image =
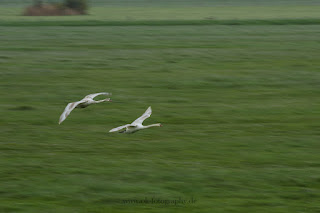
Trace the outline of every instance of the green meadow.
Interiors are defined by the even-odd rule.
[[[91,1],[91,8],[87,16],[49,17],[23,17],[21,12],[26,2],[16,0],[0,2],[0,207],[0,212],[28,213],[43,212],[89,213],[120,212],[238,212],[309,213],[320,212],[320,159],[319,155],[320,85],[320,3],[316,1],[236,1],[141,1]],[[83,109],[75,109],[62,124],[58,125],[59,117],[68,103],[82,99],[87,93],[112,92],[112,103],[102,103]],[[150,105],[154,112],[143,124],[162,123],[163,127],[155,127],[129,135],[107,132],[112,128],[132,122],[144,112]],[[160,200],[156,204],[150,200]]]
[[[270,0],[266,1],[256,0],[198,0],[147,0],[93,0],[89,1],[90,9],[87,16],[48,17],[27,17],[21,15],[24,7],[30,5],[33,1],[11,0],[3,0],[0,3],[0,25],[6,24],[7,22],[12,23],[28,24],[41,21],[56,21],[63,25],[62,21],[76,21],[80,23],[81,21],[102,22],[115,22],[119,21],[123,22],[148,21],[187,21],[206,20],[212,22],[226,20],[232,20],[236,21],[247,20],[255,21],[268,20],[295,20],[299,19],[306,20],[310,19],[320,21],[319,13],[320,9],[320,1],[316,0]],[[50,0],[50,2],[62,2],[58,0]]]

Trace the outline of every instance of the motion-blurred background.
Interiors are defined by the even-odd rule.
[[[156,0],[126,0],[54,1],[0,0],[0,212],[7,212],[175,212],[320,212],[320,178],[319,136],[320,43],[320,1],[316,0]],[[58,120],[67,103],[82,99],[86,94],[111,91],[113,102],[99,104],[83,109],[75,109],[62,125],[58,125]],[[163,123],[163,128],[153,128],[130,135],[107,133],[110,129],[133,121],[145,111],[151,105],[154,113],[144,124]],[[127,199],[139,200],[187,200],[195,198],[196,203],[178,204],[123,203]]]

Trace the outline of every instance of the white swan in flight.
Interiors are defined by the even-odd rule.
[[[110,93],[102,92],[100,93],[90,94],[86,96],[81,100],[76,102],[72,102],[67,105],[64,111],[61,115],[59,120],[59,124],[61,124],[68,116],[74,108],[84,108],[92,104],[94,104],[108,101],[112,102],[110,98],[103,99],[98,101],[93,100],[96,96],[103,95],[109,96],[112,94]]]
[[[157,126],[161,127],[163,125],[159,123],[157,124],[152,124],[147,126],[143,126],[142,124],[144,120],[150,117],[152,112],[151,107],[152,106],[150,106],[141,117],[140,117],[130,124],[128,124],[111,129],[109,132],[113,132],[126,133],[128,134],[136,132],[142,129],[144,129],[152,127]],[[123,131],[120,131],[121,130]]]

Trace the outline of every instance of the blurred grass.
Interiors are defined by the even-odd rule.
[[[221,0],[196,0],[198,1],[190,0],[147,0],[149,1],[143,0],[88,0],[90,6],[102,6],[109,7],[107,6],[118,7],[129,7],[133,6],[146,7],[186,7],[203,6],[207,7],[208,6],[212,7],[219,6],[250,6],[254,5],[263,6],[274,6],[285,5],[289,6],[294,5],[320,5],[320,2],[317,0],[270,0],[266,1],[262,0],[227,0],[229,1]],[[17,7],[33,4],[33,0],[1,0],[0,4],[4,6]],[[44,2],[60,2],[60,0],[44,0]]]
[[[11,26],[0,26],[0,181],[0,212],[198,212],[319,212],[320,181],[319,156],[319,111],[320,25],[260,25],[216,25],[193,25],[182,18],[178,21],[171,17],[167,21],[181,26],[77,26],[73,27],[53,26],[12,26],[21,21],[26,24],[29,20],[15,17],[15,11],[10,19],[8,14],[1,16],[1,22]],[[96,105],[74,111],[62,125],[57,124],[61,113],[68,102],[78,100],[87,94],[102,91],[112,92],[114,102]],[[144,123],[148,124],[161,122],[165,127],[145,130],[132,135],[108,134],[109,129],[132,121],[142,114],[150,104],[154,114]],[[193,197],[198,201],[194,204],[173,206],[142,204],[122,204],[123,199],[146,199],[144,197],[166,199],[189,199]],[[35,25],[42,22],[51,23],[90,23],[89,16],[79,17],[42,17],[33,20]],[[289,19],[302,20],[301,16],[292,14]],[[143,18],[141,13],[141,23],[157,23]],[[243,16],[238,16],[239,21],[249,21]],[[135,21],[122,21],[130,25]],[[109,23],[106,17],[100,22]]]
[[[42,26],[70,26],[68,27],[77,26],[164,26],[199,25],[320,25],[320,19],[279,19],[257,20],[246,20],[152,20],[130,21],[107,21],[85,20],[81,21],[73,20],[50,20],[16,21],[0,21],[0,26],[5,26],[9,27],[12,26],[16,27],[20,26],[24,27],[35,26],[41,27]]]
[[[0,207],[3,212],[166,212],[191,212],[195,211],[238,212],[258,211],[263,212],[317,212],[320,208],[318,202],[319,192],[319,96],[319,26],[154,26],[125,27],[1,27],[1,106],[0,164],[1,170],[1,197]],[[100,104],[81,110],[75,110],[61,126],[57,124],[59,116],[68,102],[80,99],[86,94],[101,91],[113,92],[114,103]],[[109,134],[109,129],[132,121],[151,104],[154,114],[147,120],[147,124],[161,122],[165,127],[151,129],[131,135]],[[122,199],[153,197],[165,199],[188,199],[193,196],[198,200],[196,204],[175,206],[121,204]]]
[[[89,11],[89,15],[83,16],[45,17],[41,17],[42,20],[106,20],[113,21],[156,20],[207,20],[243,19],[277,19],[300,18],[319,18],[320,5],[294,6],[231,6],[203,7],[200,6],[196,7],[133,7],[135,6],[127,7],[92,7]],[[4,7],[0,9],[1,12],[0,19],[19,21],[28,20],[38,20],[40,17],[32,17],[22,16],[22,8],[18,7]]]
[[[89,15],[81,16],[45,16],[39,17],[35,16],[31,17],[21,15],[24,7],[19,3],[20,7],[3,2],[0,8],[0,25],[39,25],[36,23],[41,23],[51,25],[63,25],[63,21],[75,25],[125,25],[141,23],[157,24],[161,23],[168,24],[185,24],[191,21],[195,24],[200,23],[227,24],[231,21],[232,23],[236,22],[242,24],[250,23],[261,24],[271,24],[275,23],[288,24],[295,24],[308,23],[319,24],[320,1],[318,5],[311,1],[307,1],[302,5],[298,1],[294,4],[289,1],[283,1],[287,3],[277,4],[274,0],[267,4],[251,4],[255,1],[237,1],[242,3],[241,4],[231,1],[227,4],[219,4],[219,2],[205,0],[194,6],[194,1],[181,2],[176,0],[170,3],[166,3],[147,2],[143,2],[135,0],[131,2],[125,1],[114,2],[99,4],[99,1],[92,1]]]

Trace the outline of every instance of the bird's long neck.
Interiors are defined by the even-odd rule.
[[[159,123],[155,124],[153,124],[145,126],[143,127],[145,128],[156,127],[156,126],[160,127],[162,125]]]
[[[103,102],[110,101],[110,98],[106,98],[108,99],[105,99],[97,101],[93,100],[93,102],[94,104]]]

